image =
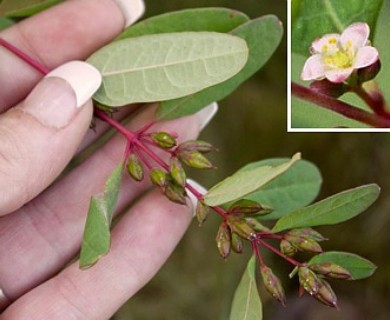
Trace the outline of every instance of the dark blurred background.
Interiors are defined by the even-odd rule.
[[[194,172],[193,177],[208,188],[249,162],[274,157],[288,157],[301,150],[304,158],[316,163],[323,175],[324,181],[320,198],[363,184],[374,182],[382,186],[382,193],[378,202],[358,218],[336,226],[318,228],[331,240],[324,244],[325,250],[351,251],[369,258],[378,265],[378,269],[372,278],[354,282],[331,282],[339,298],[340,311],[324,306],[308,296],[297,299],[297,281],[288,279],[289,268],[283,261],[272,256],[267,257],[269,263],[284,282],[288,297],[287,308],[280,307],[260,286],[266,320],[386,320],[390,319],[390,231],[390,170],[390,135],[383,133],[372,134],[364,133],[338,134],[334,133],[287,133],[286,128],[287,97],[286,93],[287,73],[286,61],[287,49],[285,37],[276,54],[260,72],[228,98],[220,102],[220,111],[200,137],[220,147],[221,152],[212,158],[219,170],[202,174]],[[211,217],[201,229],[195,221],[167,263],[150,283],[118,311],[112,320],[137,320],[150,319],[163,320],[228,319],[232,297],[250,253],[250,248],[246,247],[245,254],[232,256],[225,263],[218,255],[214,239],[218,224],[218,217]],[[286,26],[287,9],[285,0],[264,1],[254,0],[229,1],[225,0],[181,0],[159,1],[146,0],[148,16],[191,7],[222,6],[241,10],[253,18],[270,13],[277,15]]]

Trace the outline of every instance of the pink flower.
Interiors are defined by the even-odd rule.
[[[312,43],[311,50],[312,56],[308,58],[304,66],[301,76],[301,80],[320,80],[325,78],[334,83],[340,83],[346,80],[352,73],[356,69],[364,68],[373,64],[379,59],[379,55],[377,49],[371,46],[369,40],[370,29],[366,23],[355,23],[347,27],[341,35],[337,34],[328,34],[316,40]]]

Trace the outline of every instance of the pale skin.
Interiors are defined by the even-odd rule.
[[[0,162],[0,287],[12,303],[0,316],[0,320],[23,319],[36,320],[51,319],[107,319],[126,301],[148,282],[166,260],[184,233],[192,218],[192,207],[173,204],[164,198],[158,190],[150,191],[131,208],[112,231],[112,247],[110,253],[92,268],[86,271],[79,271],[78,262],[65,266],[79,251],[90,196],[101,192],[105,180],[123,155],[124,139],[116,136],[82,163],[52,184],[58,175],[72,158],[76,150],[81,150],[91,144],[106,127],[98,122],[98,134],[88,129],[92,118],[92,101],[79,112],[69,125],[62,129],[46,128],[28,115],[18,112],[11,108],[20,102],[44,76],[5,50],[0,48]],[[82,60],[115,37],[124,28],[123,16],[112,0],[71,0],[40,14],[2,32],[0,36],[21,49],[51,69],[71,60]],[[181,140],[194,139],[200,130],[197,117],[193,116],[157,125],[154,129],[168,128],[179,133]],[[122,211],[150,186],[148,182],[136,183],[125,177],[118,205],[118,212]],[[127,126],[131,129],[137,129],[153,119],[154,109],[148,108],[135,115]],[[126,112],[119,112],[118,118],[126,117]],[[31,140],[37,137],[43,141]]]

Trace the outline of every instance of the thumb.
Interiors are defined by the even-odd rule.
[[[49,73],[33,90],[25,100],[15,107],[0,116],[0,216],[17,209],[33,198],[49,185],[60,173],[71,159],[89,126],[91,122],[93,108],[90,99],[101,83],[101,77],[99,72],[89,64],[79,61],[73,61],[63,65]]]

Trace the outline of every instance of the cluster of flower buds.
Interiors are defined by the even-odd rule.
[[[225,259],[230,255],[231,250],[237,253],[241,253],[243,249],[243,239],[250,240],[256,238],[256,232],[269,230],[261,224],[256,218],[257,215],[264,215],[273,212],[271,208],[262,205],[254,201],[243,199],[235,202],[228,208],[225,220],[221,223],[217,233],[216,239],[217,247],[221,256]],[[204,221],[203,211],[202,215],[197,217],[200,219],[200,223]],[[200,207],[204,207],[204,203],[197,206]]]
[[[203,155],[216,149],[213,146],[205,141],[193,140],[177,145],[177,137],[175,133],[162,131],[153,133],[143,134],[141,138],[151,143],[156,147],[167,150],[171,155],[169,162],[169,168],[152,168],[149,173],[151,182],[160,188],[166,197],[173,202],[181,204],[186,204],[186,173],[183,167],[183,164],[193,168],[202,169],[209,169],[214,168],[213,164]],[[137,181],[143,181],[145,173],[144,165],[141,159],[134,150],[138,147],[133,145],[133,149],[130,153],[127,160],[127,171],[132,178]],[[208,208],[204,206],[197,209],[199,220],[202,215],[202,221],[204,221],[207,215]]]
[[[324,277],[338,279],[352,279],[351,275],[348,270],[334,263],[330,262],[325,262],[317,264],[309,265],[304,265],[298,268],[298,274],[300,286],[300,293],[303,294],[304,290],[321,302],[331,307],[337,307],[337,298],[334,292],[328,282],[324,280]]]
[[[322,249],[318,242],[326,240],[321,234],[314,230],[310,228],[304,228],[302,229],[294,229],[286,233],[280,243],[280,249],[282,253],[286,255],[291,257],[295,255],[298,251],[302,251],[314,253],[321,253]]]

